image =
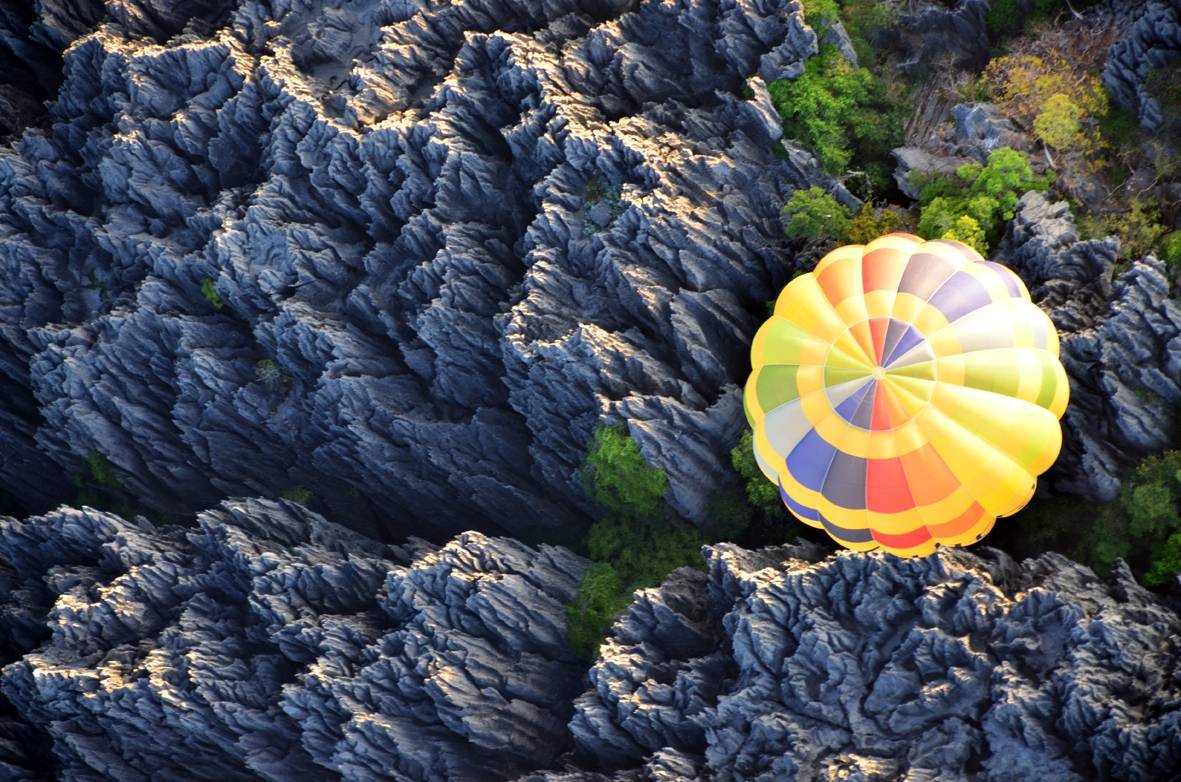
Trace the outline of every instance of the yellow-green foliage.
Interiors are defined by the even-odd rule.
[[[1016,119],[1047,144],[1059,150],[1074,150],[1086,157],[1092,157],[1103,151],[1100,123],[1110,110],[1107,91],[1095,74],[1077,71],[1060,55],[1042,57],[1028,54],[1016,54],[993,59],[982,74],[982,81],[993,100],[1004,113]]]
[[[1081,121],[1084,114],[1083,109],[1075,103],[1065,93],[1055,93],[1044,102],[1041,109],[1034,119],[1033,128],[1035,136],[1052,148],[1063,150],[1075,147],[1084,142]]]
[[[970,246],[983,255],[987,254],[988,246],[983,229],[975,218],[968,215],[959,215],[949,229],[942,234],[941,238],[959,241]]]
[[[905,212],[898,208],[890,205],[880,208],[876,208],[868,202],[850,220],[846,238],[853,243],[865,244],[882,235],[900,230],[906,227],[909,220]]]
[[[214,280],[206,278],[201,281],[200,287],[202,294],[209,304],[218,310],[224,308],[224,303],[217,290]]]
[[[1155,251],[1166,230],[1161,223],[1159,208],[1153,203],[1144,199],[1133,199],[1128,209],[1109,215],[1089,215],[1079,219],[1080,234],[1085,238],[1101,238],[1111,235],[1117,236],[1120,240],[1120,257],[1132,260],[1140,259],[1149,253]],[[1167,258],[1168,247],[1163,247],[1162,250]]]
[[[999,239],[1006,221],[1012,218],[1020,195],[1031,189],[1046,189],[1051,179],[1034,175],[1027,156],[1006,146],[991,152],[985,167],[974,163],[959,167],[956,178],[934,177],[923,185],[920,196],[921,210],[918,233],[925,237],[944,237],[948,235],[970,244],[985,256],[991,244]],[[969,217],[975,224],[961,219]]]

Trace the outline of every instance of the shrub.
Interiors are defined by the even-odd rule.
[[[843,241],[847,238],[850,226],[850,217],[849,210],[820,188],[814,186],[804,190],[796,190],[784,207],[784,212],[788,219],[786,231],[790,237],[822,241],[828,240]]]
[[[825,31],[836,21],[840,19],[840,9],[836,0],[809,0],[803,3],[806,23],[815,31],[818,37],[822,37]]]
[[[610,513],[628,519],[658,518],[663,515],[664,502],[663,497],[667,487],[667,477],[663,470],[649,465],[630,436],[627,427],[622,425],[598,428],[585,462],[584,475],[590,496]]]
[[[1142,573],[1145,583],[1151,586],[1160,586],[1181,570],[1178,545],[1173,539],[1181,534],[1181,452],[1171,451],[1145,458],[1126,482],[1118,500],[1100,514],[1100,524],[1093,535],[1095,561],[1102,567],[1109,567],[1117,555],[1127,559],[1135,571]]]
[[[1120,257],[1127,259],[1139,259],[1154,251],[1166,230],[1160,221],[1160,212],[1156,205],[1146,199],[1136,198],[1131,201],[1128,209],[1111,215],[1090,215],[1080,218],[1079,224],[1080,235],[1086,238],[1101,238],[1111,235],[1117,236],[1120,240]]]
[[[924,237],[945,236],[949,233],[972,238],[971,244],[982,254],[986,254],[989,246],[999,239],[1005,223],[1013,217],[1020,194],[1032,189],[1046,189],[1050,178],[1035,176],[1026,155],[1003,146],[990,154],[986,165],[967,164],[959,168],[955,179],[948,177],[933,177],[921,188],[920,201],[922,207],[918,231]],[[971,218],[977,225],[960,220],[964,216]]]
[[[1181,532],[1170,536],[1159,549],[1144,577],[1145,584],[1154,587],[1162,587],[1181,572]]]
[[[1049,146],[1062,151],[1078,145],[1082,140],[1082,126],[1080,121],[1084,114],[1082,109],[1063,93],[1055,93],[1046,100],[1033,122],[1033,129],[1035,136]]]
[[[584,541],[589,556],[595,563],[585,574],[575,598],[567,607],[568,637],[572,647],[584,656],[593,657],[605,632],[616,615],[629,604],[632,591],[658,584],[673,570],[684,565],[703,567],[699,549],[705,540],[698,530],[678,524],[669,518],[663,501],[668,479],[665,472],[648,464],[624,425],[600,427],[595,433],[584,464],[583,474],[589,495],[603,507],[607,514],[591,526]]]
[[[313,500],[314,494],[311,490],[303,486],[297,485],[284,490],[281,495],[282,498],[306,506]]]
[[[796,79],[773,81],[768,88],[774,105],[783,119],[785,134],[807,146],[815,155],[824,169],[834,175],[845,173],[851,165],[865,171],[875,189],[888,187],[892,167],[889,155],[891,149],[901,143],[905,102],[865,68],[853,68],[834,46],[824,45],[805,65],[805,72]]]
[[[754,457],[753,434],[748,428],[742,434],[737,445],[731,450],[731,463],[737,473],[744,480],[746,497],[750,505],[768,515],[783,514],[783,505],[777,489],[763,474]]]
[[[1175,274],[1181,270],[1181,230],[1170,232],[1160,242],[1162,259],[1171,273]]]
[[[1108,93],[1100,80],[1093,74],[1078,71],[1059,54],[1040,56],[1029,54],[1016,54],[993,59],[984,70],[982,80],[993,100],[1004,113],[1015,118],[1047,144],[1058,149],[1077,149],[1086,156],[1101,150],[1100,124],[1109,111]]]
[[[942,234],[941,238],[959,241],[973,248],[982,255],[986,255],[988,251],[988,245],[982,228],[976,219],[968,215],[959,215],[951,225],[949,229]]]
[[[118,488],[120,483],[108,458],[103,453],[91,448],[86,461],[86,466],[92,483],[106,489]]]
[[[862,244],[867,243],[880,236],[904,228],[908,221],[907,214],[897,207],[888,205],[876,210],[868,201],[851,220],[847,232],[847,239],[852,242]]]
[[[266,389],[273,392],[283,389],[291,380],[290,373],[281,366],[273,359],[268,358],[258,361],[255,367],[255,377]]]
[[[206,278],[201,281],[200,289],[207,302],[216,309],[220,310],[224,307],[224,303],[219,294],[216,288],[214,280]]]
[[[630,594],[624,591],[623,586],[614,568],[608,563],[599,562],[592,564],[584,574],[574,598],[566,607],[568,642],[575,651],[586,659],[594,659],[597,655],[599,646],[614,619],[630,603]]]

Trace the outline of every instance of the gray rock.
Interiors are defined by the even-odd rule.
[[[1141,12],[1134,22],[1125,25],[1123,35],[1112,47],[1101,77],[1115,104],[1137,115],[1142,127],[1153,131],[1161,126],[1164,119],[1158,100],[1151,94],[1147,83],[1150,75],[1159,70],[1171,71],[1174,82],[1181,59],[1181,0],[1154,0],[1144,4]]]
[[[981,102],[955,104],[950,110],[954,124],[954,139],[956,144],[962,148],[973,151],[977,160],[981,162],[994,150],[1003,147],[1023,150],[1031,148],[1029,136],[1023,132],[993,104]]]
[[[1112,500],[1118,495],[1121,473],[1141,458],[1171,446],[1181,395],[1181,309],[1171,297],[1163,264],[1152,255],[1133,263],[1117,277],[1113,274],[1120,242],[1115,238],[1080,242],[1067,203],[1050,201],[1041,193],[1031,192],[1023,196],[998,255],[1025,279],[1034,300],[1047,311],[1059,330],[1061,357],[1071,381],[1071,398],[1064,420],[1063,452],[1047,476],[1052,487],[1101,500]]]
[[[892,150],[892,154],[897,163],[894,174],[895,181],[901,191],[909,197],[917,200],[920,195],[922,178],[932,176],[954,176],[957,169],[962,165],[973,162],[972,158],[936,155],[921,148],[912,146],[904,146]]]
[[[920,560],[846,552],[828,557],[812,549],[787,547],[754,552],[723,544],[706,549],[709,574],[680,572],[659,588],[646,590],[614,628],[590,674],[592,687],[579,698],[571,725],[581,752],[623,770],[611,778],[535,774],[530,780],[643,779],[657,758],[677,757],[686,778],[771,779],[1167,779],[1181,773],[1181,683],[1171,671],[1180,651],[1181,616],[1138,585],[1121,562],[1108,582],[1054,553],[1018,564],[994,549],[948,550]]]
[[[947,3],[920,0],[907,6],[907,13],[899,15],[896,44],[907,56],[901,67],[919,73],[934,71],[951,67],[978,71],[988,62],[991,52],[985,17],[988,7],[987,0],[951,0]]]
[[[384,548],[291,503],[241,500],[201,514],[195,529],[163,528],[87,509],[66,509],[23,521],[0,519],[0,663],[0,692],[24,724],[0,718],[0,769],[8,780],[54,765],[59,779],[121,780],[470,779],[503,778],[548,765],[570,742],[566,727],[584,667],[566,644],[564,604],[571,599],[587,562],[561,548],[532,549],[514,541],[467,532],[439,548],[420,541]],[[52,743],[52,756],[14,759],[13,744]]]
[[[153,513],[190,514],[222,496],[276,496],[294,486],[315,486],[317,507],[387,540],[413,533],[441,539],[467,528],[532,534],[583,526],[589,509],[577,474],[594,428],[625,416],[646,457],[667,470],[673,509],[701,521],[705,498],[732,482],[727,453],[742,425],[739,396],[750,341],[768,301],[792,272],[778,208],[802,181],[774,151],[782,131],[763,84],[799,74],[817,44],[796,3],[471,0],[464,3],[203,1],[113,0],[95,9],[97,29],[69,23],[71,3],[40,3],[40,24],[65,51],[63,81],[46,121],[0,150],[0,490],[37,512],[75,499],[71,482],[93,452],[109,459],[120,487],[111,491]],[[620,191],[609,221],[588,231],[583,206],[595,181]]]
[[[844,58],[855,68],[859,67],[858,58],[851,39],[843,23],[839,20],[834,20],[822,34],[819,43],[823,45],[831,45],[836,47]]]

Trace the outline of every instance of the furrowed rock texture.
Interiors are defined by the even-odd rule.
[[[1176,81],[1176,70],[1181,63],[1181,0],[1154,0],[1145,4],[1142,13],[1113,46],[1103,72],[1103,80],[1116,104],[1138,116],[1141,126],[1149,130],[1158,129],[1164,120],[1160,103],[1152,90],[1153,77],[1163,77],[1157,87],[1166,89]]]
[[[579,698],[571,727],[579,745],[564,769],[522,777],[530,782],[701,779],[1013,780],[1175,779],[1181,770],[1181,616],[1138,585],[1121,562],[1108,582],[1054,553],[1018,564],[996,549],[946,550],[918,560],[846,552],[826,558],[817,548],[789,547],[752,552],[724,543],[707,550],[708,574],[682,569],[659,588],[645,590],[613,630],[590,673],[592,688]],[[577,766],[593,758],[599,765],[594,773],[579,773]]]
[[[567,726],[585,669],[566,644],[564,604],[572,598],[587,562],[559,547],[532,549],[514,541],[464,533],[440,548],[418,540],[394,548],[367,540],[291,502],[230,501],[199,516],[196,528],[160,527],[96,511],[64,509],[22,521],[0,519],[0,757],[3,779],[148,780],[477,780],[508,777],[549,765],[571,742]]]
[[[603,422],[625,418],[646,457],[669,473],[671,506],[694,519],[728,477],[727,452],[743,423],[739,391],[759,313],[793,271],[778,210],[794,186],[793,169],[773,152],[782,131],[764,84],[799,73],[817,44],[797,2],[608,0],[333,0],[172,2],[112,0],[98,10],[97,29],[64,27],[66,3],[42,3],[37,29],[55,29],[65,50],[62,83],[46,121],[0,149],[0,488],[36,512],[75,498],[69,487],[87,459],[106,457],[122,495],[154,514],[189,514],[224,496],[276,496],[295,487],[315,486],[317,506],[389,540],[416,533],[440,540],[463,528],[528,533],[583,524],[586,506],[578,474],[592,431]]]
[[[1061,358],[1071,380],[1071,400],[1063,420],[1064,436],[1062,454],[1047,476],[1051,487],[1108,501],[1118,496],[1121,474],[1142,457],[1173,445],[1181,402],[1181,311],[1171,293],[1163,264],[1152,255],[1133,263],[1117,276],[1114,269],[1119,247],[1118,239],[1080,241],[1067,202],[1050,202],[1042,193],[1032,192],[1022,196],[999,256],[1024,278],[1035,301],[1046,310],[1059,330]]]

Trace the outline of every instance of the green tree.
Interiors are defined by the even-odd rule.
[[[573,648],[589,657],[594,657],[602,637],[616,615],[628,605],[634,590],[658,585],[671,571],[683,566],[703,567],[700,549],[705,541],[701,531],[671,519],[664,502],[667,480],[665,470],[649,465],[624,425],[602,427],[596,431],[586,457],[583,473],[588,493],[605,510],[605,515],[591,526],[583,542],[594,564],[586,573],[575,598],[567,607],[568,637]]]
[[[964,165],[957,169],[956,177],[933,177],[923,184],[920,194],[921,212],[918,231],[924,237],[942,237],[949,233],[971,236],[976,243],[972,245],[983,254],[999,239],[1005,223],[1013,217],[1020,195],[1029,190],[1045,190],[1052,179],[1035,175],[1026,155],[1007,147],[1003,147],[991,152],[985,165],[974,163]],[[970,217],[977,224],[974,229],[970,223],[959,221],[962,216]],[[975,233],[977,228],[984,233],[982,241]]]
[[[905,102],[867,69],[853,67],[833,45],[822,45],[817,55],[806,61],[804,73],[796,79],[774,81],[767,87],[773,103],[783,120],[785,135],[802,143],[813,152],[824,169],[831,174],[844,174],[851,166],[864,171],[875,189],[888,187],[892,169],[889,150],[901,143]]]
[[[941,238],[959,241],[973,248],[982,255],[986,255],[988,251],[988,244],[983,230],[976,219],[968,215],[959,215],[952,223],[949,229],[942,234]]]
[[[630,594],[624,591],[622,582],[612,565],[603,562],[592,564],[584,574],[575,597],[566,607],[568,641],[573,649],[587,660],[597,656],[599,646],[615,617],[626,608],[630,600]]]
[[[850,215],[849,210],[820,188],[814,186],[807,189],[795,190],[783,210],[788,220],[786,231],[790,237],[812,240],[844,241],[847,237],[850,224]]]
[[[1071,100],[1069,96],[1063,93],[1055,93],[1044,102],[1040,111],[1034,119],[1033,128],[1035,136],[1049,146],[1063,151],[1078,145],[1082,139],[1082,127],[1081,120],[1084,115],[1083,109]]]
[[[1157,551],[1151,564],[1144,577],[1145,584],[1152,587],[1162,587],[1181,572],[1181,533],[1177,533],[1170,536]]]
[[[602,427],[596,431],[584,467],[584,475],[590,496],[611,513],[627,519],[653,518],[663,515],[664,495],[667,488],[667,476],[663,470],[649,465],[630,436],[626,425]]]
[[[907,223],[908,218],[904,212],[897,207],[888,205],[879,209],[874,207],[871,203],[866,202],[859,211],[850,221],[847,233],[847,239],[854,243],[865,244],[880,236],[902,229]]]
[[[201,282],[200,288],[203,295],[207,302],[216,309],[220,310],[224,307],[224,303],[216,287],[214,280],[205,277]]]
[[[754,456],[752,431],[745,429],[738,442],[731,452],[731,464],[744,482],[746,495],[750,505],[769,515],[782,514],[783,507],[777,487],[766,478],[759,467]]]

